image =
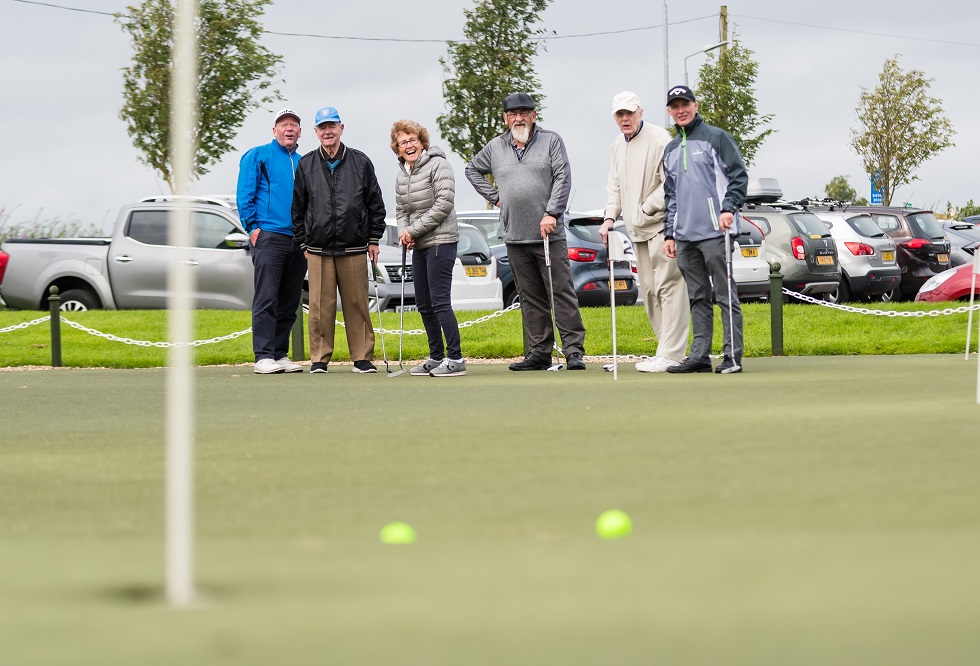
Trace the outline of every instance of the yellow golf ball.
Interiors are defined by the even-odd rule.
[[[387,544],[410,544],[415,542],[416,538],[416,534],[413,528],[409,525],[403,522],[393,522],[382,527],[379,534],[381,542]]]
[[[599,537],[606,540],[620,539],[629,536],[632,531],[632,521],[624,511],[612,509],[604,512],[599,516],[596,522],[596,532]]]

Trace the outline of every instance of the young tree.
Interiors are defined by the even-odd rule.
[[[709,54],[709,59],[698,71],[699,80],[695,90],[701,116],[709,123],[725,130],[731,134],[739,148],[744,161],[749,165],[766,138],[777,130],[765,127],[773,120],[774,114],[763,115],[759,113],[754,95],[755,83],[758,72],[758,63],[752,59],[753,52],[745,47],[735,34],[732,39],[732,45],[715,58],[714,53]]]
[[[197,149],[192,177],[197,178],[233,148],[232,140],[248,113],[261,105],[282,98],[272,85],[282,58],[259,44],[263,29],[258,20],[271,0],[200,0],[199,18],[196,27],[199,44],[198,102],[195,137]],[[116,20],[130,36],[134,50],[133,65],[124,69],[123,104],[120,115],[135,146],[141,154],[140,160],[160,174],[174,192],[169,130],[174,4],[173,0],[145,0],[141,5],[127,7],[126,13],[116,14]]]
[[[851,130],[852,147],[862,160],[866,173],[877,174],[884,205],[890,205],[896,189],[917,179],[914,173],[921,164],[945,148],[954,145],[951,140],[955,133],[951,122],[942,112],[941,100],[929,96],[928,91],[934,79],[927,79],[923,72],[915,70],[904,71],[899,67],[897,55],[885,61],[878,87],[871,91],[863,87],[859,104],[855,110],[860,127]]]
[[[494,137],[506,129],[502,117],[502,101],[505,96],[514,92],[526,92],[534,96],[540,121],[543,96],[539,91],[541,86],[534,69],[533,60],[539,44],[532,36],[543,34],[543,30],[533,28],[551,0],[478,0],[473,10],[463,10],[467,20],[464,29],[465,42],[448,42],[448,56],[439,60],[444,72],[443,93],[447,111],[436,119],[439,130],[453,151],[468,161]]]
[[[848,183],[848,176],[844,175],[839,175],[832,178],[830,182],[825,187],[825,193],[826,197],[837,201],[848,202],[854,205],[863,206],[868,205],[868,200],[863,197],[858,197],[857,191]]]

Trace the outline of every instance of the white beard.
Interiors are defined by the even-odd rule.
[[[513,138],[519,143],[526,144],[529,139],[531,130],[530,126],[526,125],[524,126],[517,126],[511,130]]]

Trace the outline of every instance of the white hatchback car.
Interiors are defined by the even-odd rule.
[[[503,289],[498,274],[497,260],[493,255],[482,233],[474,225],[459,223],[459,240],[457,246],[457,257],[453,272],[453,283],[451,288],[453,309],[457,311],[482,310],[499,310],[503,308]],[[381,240],[382,245],[398,247],[398,234],[395,219],[388,218],[385,236]],[[408,279],[411,280],[411,251],[406,258]],[[415,307],[414,288],[410,303],[406,294],[406,309]]]
[[[770,268],[767,257],[765,236],[759,227],[746,218],[739,218],[739,234],[733,238],[732,251],[732,270],[740,302],[768,298],[770,291]]]

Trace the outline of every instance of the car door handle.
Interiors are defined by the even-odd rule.
[[[119,255],[114,257],[114,261],[122,263],[125,263],[133,261],[133,258],[127,255]]]
[[[184,265],[193,266],[195,266],[200,265],[198,261],[194,259],[188,259],[181,262],[180,263]]]

